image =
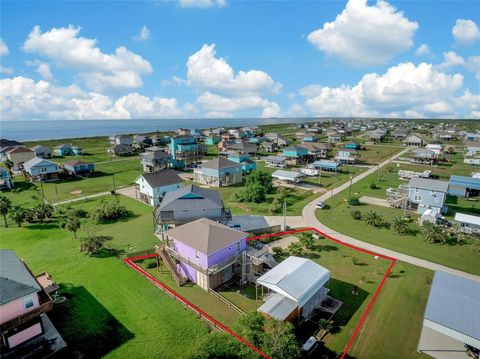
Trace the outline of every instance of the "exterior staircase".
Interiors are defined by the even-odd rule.
[[[165,248],[166,247],[162,247],[157,250],[157,252],[161,259],[167,267],[169,270],[173,278],[179,286],[181,286],[186,283],[186,279],[178,272],[176,264],[174,260],[170,255]]]

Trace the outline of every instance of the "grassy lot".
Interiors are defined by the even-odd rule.
[[[429,244],[420,233],[415,236],[397,234],[393,229],[378,228],[369,226],[362,221],[354,220],[351,216],[351,210],[359,210],[364,214],[371,210],[381,214],[387,221],[402,214],[402,210],[370,205],[364,205],[353,207],[347,203],[348,189],[333,197],[332,204],[329,199],[326,204],[332,205],[332,209],[317,210],[317,216],[321,222],[330,228],[363,241],[371,243],[400,252],[475,274],[480,274],[478,263],[480,259],[480,254],[472,249],[471,243],[454,245]],[[378,182],[380,189],[371,189],[369,185],[375,181],[376,175],[369,176],[353,186],[352,192],[359,197],[365,195],[385,198],[384,194],[387,187],[392,186],[398,179],[395,166],[395,172],[384,171]],[[415,223],[411,223],[410,227],[420,229]],[[417,219],[416,213],[411,212],[412,218]],[[464,208],[465,212],[472,209]],[[478,202],[472,202],[476,206]]]
[[[139,353],[147,357],[177,358],[193,355],[199,339],[208,333],[208,328],[189,311],[182,306],[161,293],[159,289],[127,267],[116,257],[107,255],[95,257],[89,257],[78,251],[78,241],[73,240],[70,233],[59,228],[54,219],[51,223],[29,225],[22,228],[0,228],[0,247],[14,249],[18,255],[24,258],[34,272],[48,271],[61,286],[61,293],[70,299],[52,311],[50,316],[68,344],[68,353],[62,353],[63,357],[80,357],[97,358],[102,357],[121,358],[138,357]],[[126,198],[121,198],[121,202],[134,212],[134,216],[123,222],[96,226],[95,231],[113,238],[108,244],[111,248],[128,251],[131,246],[137,249],[151,248],[156,242],[151,230],[150,207]],[[98,201],[90,201],[84,204],[78,203],[74,205],[89,208],[98,207]]]
[[[401,262],[397,262],[391,274],[376,301],[363,327],[349,352],[350,357],[361,358],[377,358],[392,357],[392,353],[396,354],[398,358],[421,358],[426,357],[415,353],[420,334],[424,310],[433,273],[430,271]],[[339,332],[326,336],[326,347],[333,352],[338,354],[342,352],[372,297],[391,261],[384,259],[375,260],[373,256],[343,246],[327,239],[317,240],[314,248],[303,254],[331,271],[330,290],[330,295],[344,302],[334,318],[335,323],[340,326]],[[354,286],[358,286],[359,295],[355,296],[350,293]],[[312,332],[304,333],[306,339]]]
[[[5,195],[11,198],[13,204],[25,204],[37,201],[31,196],[34,196],[39,199],[42,198],[42,186],[45,198],[49,201],[55,203],[57,202],[57,192],[59,201],[67,200],[112,190],[115,182],[116,188],[131,185],[134,180],[142,173],[142,167],[140,161],[134,158],[130,158],[122,161],[100,164],[96,166],[96,171],[92,176],[83,178],[63,180],[41,184],[25,182],[23,178],[19,176],[14,178],[16,189],[20,188],[20,191],[5,191]]]

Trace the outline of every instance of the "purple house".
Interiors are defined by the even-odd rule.
[[[242,260],[242,255],[246,248],[246,241],[247,233],[236,230],[206,218],[203,218],[172,229],[166,232],[167,238],[167,246],[164,247],[170,256],[178,261],[177,266],[177,270],[180,275],[195,283],[206,290],[215,288],[227,282],[233,278],[235,274],[239,274]]]

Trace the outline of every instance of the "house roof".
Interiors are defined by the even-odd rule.
[[[282,170],[276,170],[276,171],[272,173],[272,177],[279,178],[281,178],[289,180],[294,180],[299,177],[301,177],[304,175],[301,173],[292,171]]]
[[[292,145],[283,149],[283,152],[288,151],[302,152],[307,151],[307,148],[306,148],[302,146]]]
[[[32,293],[39,292],[41,288],[33,276],[22,261],[18,257],[13,250],[0,250],[0,305],[6,304],[12,301],[23,297]]]
[[[172,157],[171,155],[162,150],[157,150],[153,151],[148,151],[142,154],[142,156],[143,158],[156,159],[156,160],[161,159],[167,159]]]
[[[180,226],[167,231],[166,234],[171,237],[205,254],[210,254],[219,250],[233,243],[246,238],[248,234],[231,228],[219,223],[206,218],[203,218]]]
[[[461,213],[457,212],[455,215],[454,220],[459,222],[476,225],[480,226],[480,217],[468,214]]]
[[[267,156],[262,159],[266,162],[285,162],[286,160],[286,158],[282,156]]]
[[[476,190],[480,189],[480,178],[477,178],[465,176],[452,175],[450,178],[450,184],[456,186],[463,186],[467,187],[471,189],[476,189]]]
[[[23,164],[25,170],[31,169],[29,168],[40,166],[38,167],[50,166],[55,165],[53,166],[58,166],[57,164],[51,161],[39,157],[35,157],[31,159]]]
[[[82,165],[88,165],[92,163],[85,162],[80,160],[72,160],[64,163],[65,166],[73,166],[71,167]]]
[[[73,146],[70,144],[61,144],[54,147],[56,149],[66,148],[70,148]]]
[[[222,157],[218,157],[213,159],[202,164],[202,168],[207,168],[217,170],[225,168],[237,167],[238,165],[239,164],[232,161]]]
[[[436,271],[434,276],[426,309],[424,318],[427,322],[424,324],[446,335],[480,349],[480,281],[469,279],[463,277],[440,271]]]
[[[408,187],[418,188],[428,190],[432,190],[446,193],[448,190],[449,183],[445,181],[421,178],[413,177],[415,178],[411,178],[409,182]]]
[[[50,150],[49,148],[41,145],[36,145],[32,147],[31,150],[35,151],[41,149],[46,150]]]
[[[146,173],[138,177],[135,182],[136,182],[143,177],[146,182],[153,188],[170,185],[173,184],[182,183],[183,181],[179,175],[179,172],[171,169],[162,169],[161,171],[150,173]]]
[[[257,279],[257,283],[262,285],[296,302],[301,307],[327,283],[330,277],[330,271],[309,259],[293,256],[291,256]]]
[[[293,300],[282,295],[278,293],[271,293],[265,303],[258,308],[258,312],[265,313],[270,317],[282,321],[288,318],[289,314],[293,312],[297,307],[297,303]]]
[[[224,208],[223,202],[218,191],[206,189],[191,184],[178,190],[166,193],[162,201],[159,206],[160,210],[166,211],[185,210],[208,209],[213,209]]]
[[[480,141],[465,141],[465,147],[478,148],[480,148]]]
[[[17,146],[19,147],[15,147],[7,151],[8,154],[18,153],[33,152],[35,152],[30,149],[22,146]]]

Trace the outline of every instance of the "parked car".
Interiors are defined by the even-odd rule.
[[[323,209],[325,207],[325,203],[321,201],[315,204],[316,208],[321,209]]]

